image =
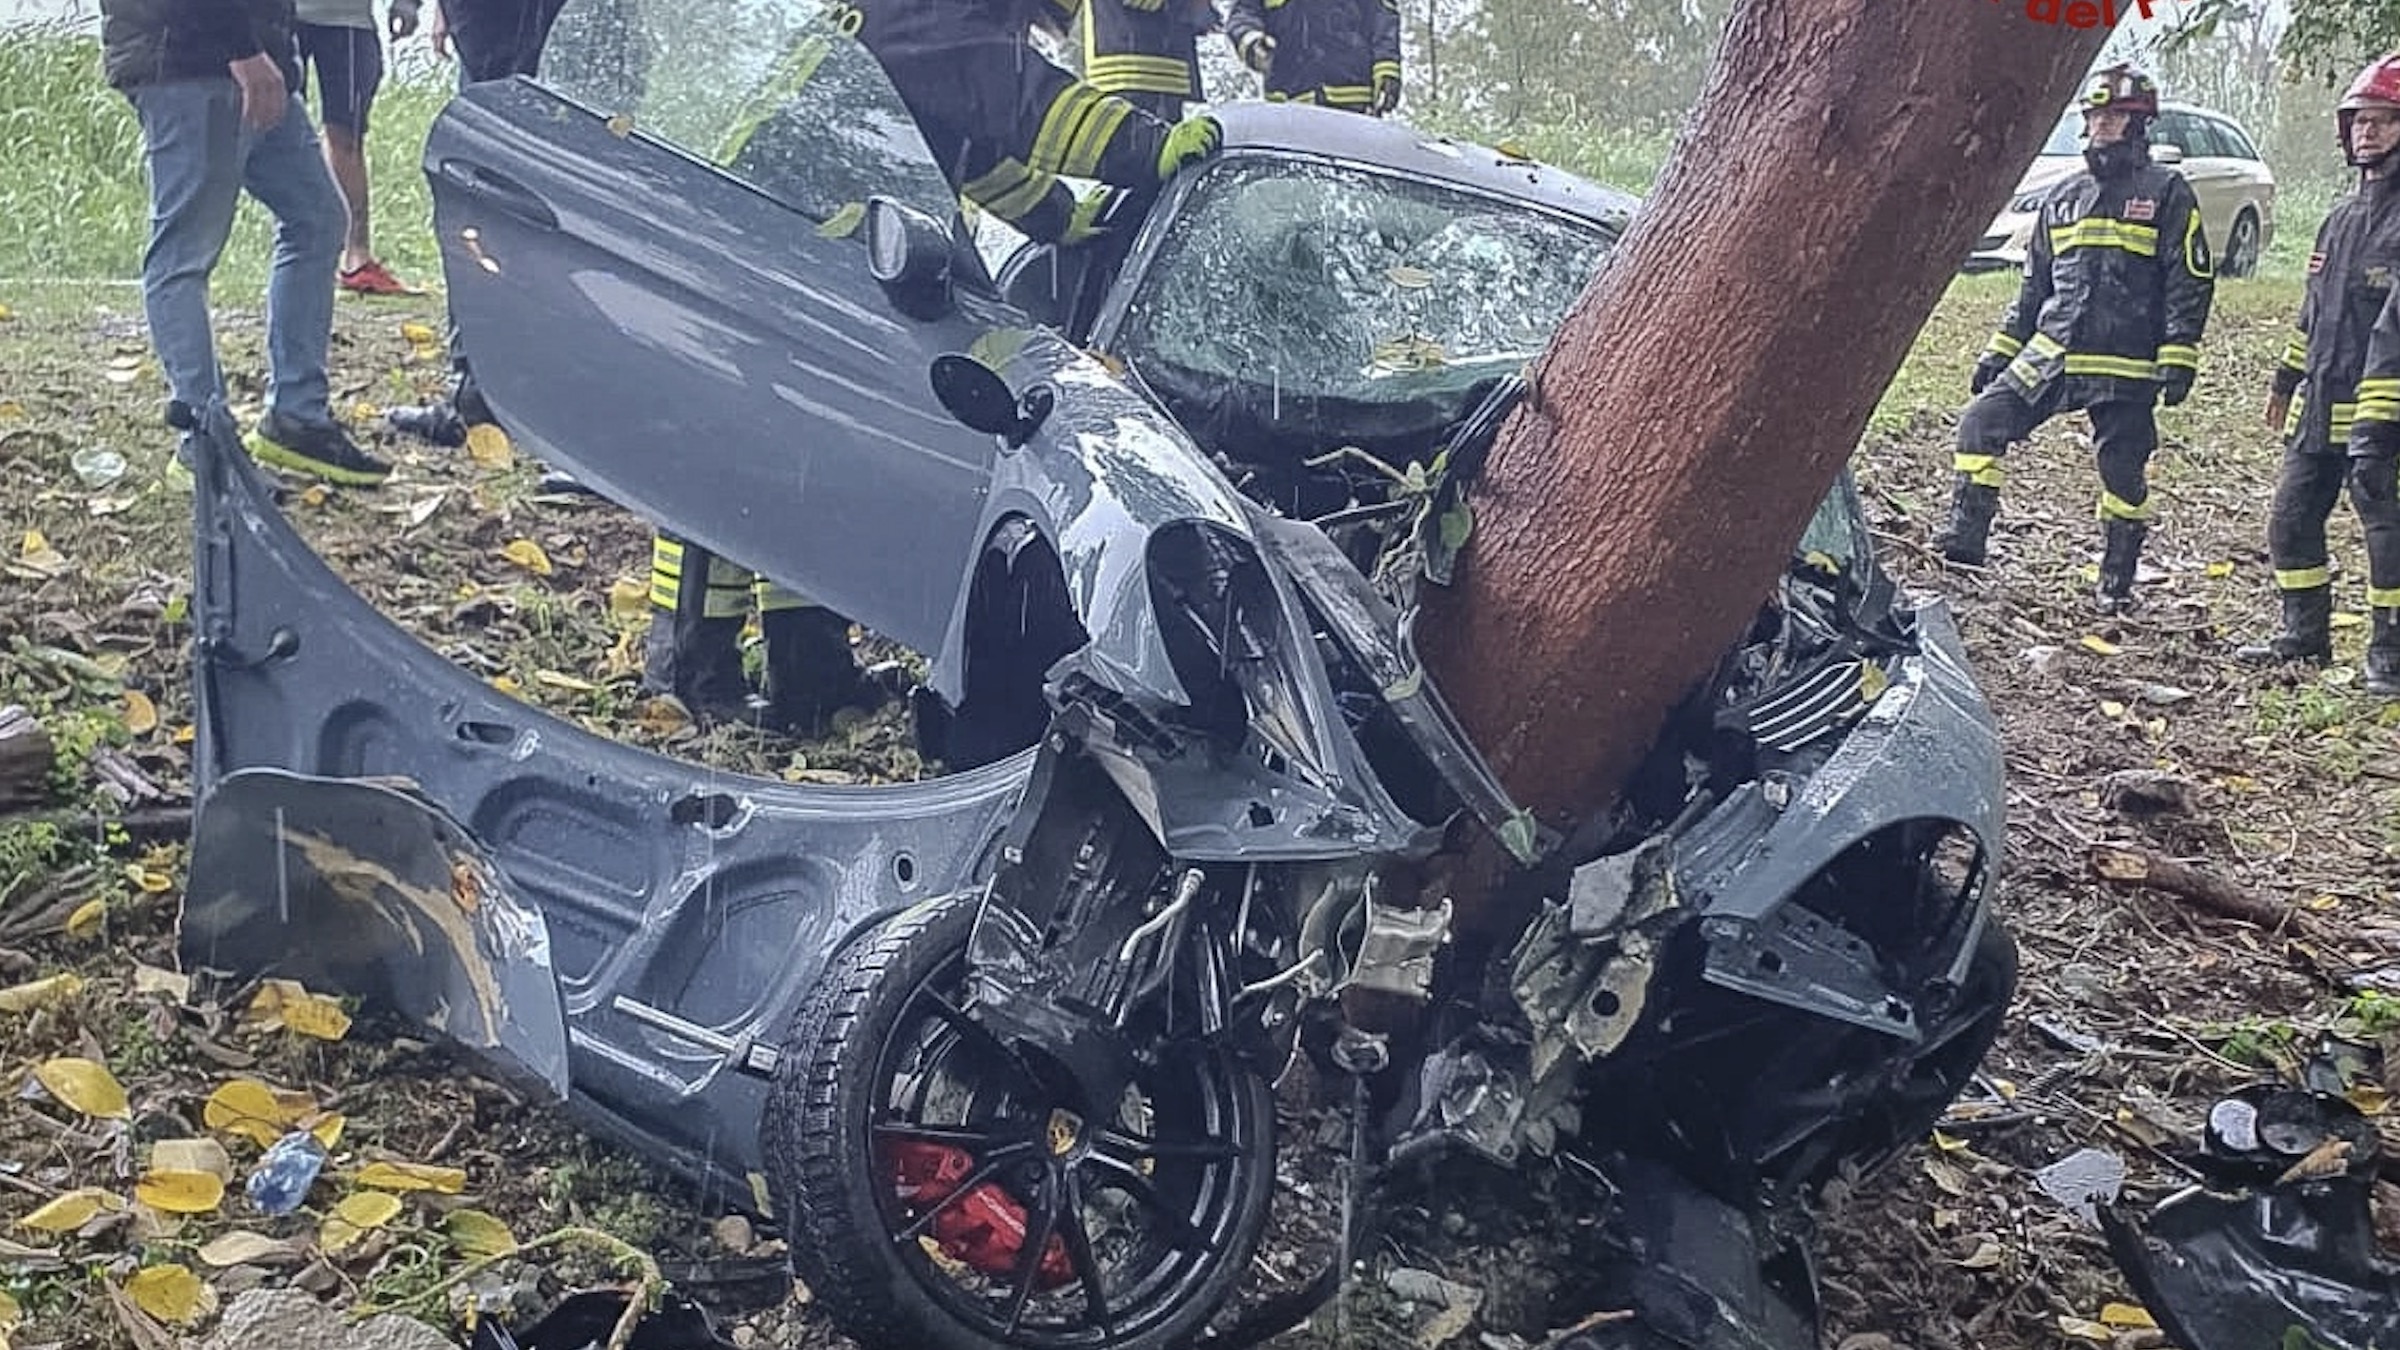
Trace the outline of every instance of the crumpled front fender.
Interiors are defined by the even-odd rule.
[[[439,808],[407,790],[381,782],[317,777],[254,767],[225,776],[200,804],[180,929],[180,954],[186,968],[293,979],[316,991],[349,993],[444,1034],[505,1078],[565,1098],[568,1086],[567,1032],[544,920],[468,833]]]

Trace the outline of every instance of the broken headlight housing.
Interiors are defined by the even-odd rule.
[[[1254,740],[1268,768],[1322,782],[1331,759],[1310,686],[1317,678],[1305,663],[1310,641],[1295,630],[1253,546],[1224,529],[1197,522],[1185,522],[1155,531],[1148,551],[1148,584],[1163,643],[1187,701],[1187,715],[1193,729],[1231,746]]]

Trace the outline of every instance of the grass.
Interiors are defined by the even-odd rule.
[[[103,82],[98,38],[50,25],[0,27],[0,84],[10,95],[0,107],[0,256],[0,281],[123,280],[137,277],[149,224],[142,136],[127,99]],[[439,74],[403,65],[388,77],[373,108],[368,143],[376,249],[405,279],[436,279],[439,265],[430,226],[430,197],[418,162],[426,131],[451,88]],[[248,301],[263,287],[271,249],[272,219],[256,203],[245,199],[216,278],[219,297]]]

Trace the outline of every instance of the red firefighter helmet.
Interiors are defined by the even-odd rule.
[[[2132,114],[2145,126],[2159,112],[2159,91],[2156,82],[2149,76],[2130,64],[2118,63],[2098,72],[2081,103],[2087,114],[2104,109],[2122,111]]]
[[[2358,110],[2368,107],[2387,107],[2400,109],[2400,51],[2380,58],[2363,69],[2353,81],[2338,106],[2337,115],[2338,138],[2347,161],[2357,167],[2365,167],[2352,149],[2351,132],[2353,117]]]

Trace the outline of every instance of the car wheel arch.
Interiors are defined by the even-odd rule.
[[[1088,644],[1089,638],[1066,585],[1063,561],[1051,537],[1030,515],[1013,514],[1002,517],[985,536],[968,584],[958,648],[960,694],[944,734],[944,757],[953,769],[989,762],[1031,746],[1047,723],[1048,707],[1043,691],[1044,677],[1059,658]]]

